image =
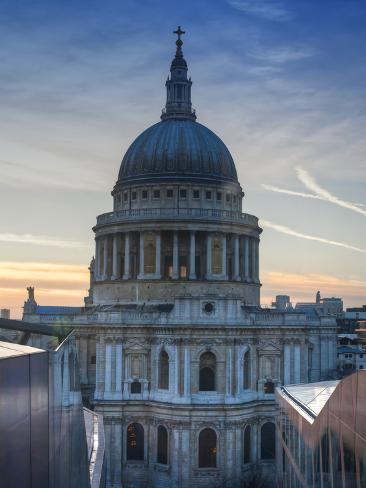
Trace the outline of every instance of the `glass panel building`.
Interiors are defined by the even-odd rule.
[[[277,388],[276,396],[280,409],[277,425],[277,476],[278,486],[285,488],[306,488],[310,487],[335,488],[360,488],[366,485],[366,371],[360,371],[340,381],[327,381],[316,383],[293,385]]]

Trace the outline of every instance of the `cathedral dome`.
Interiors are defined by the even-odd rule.
[[[147,129],[140,135],[136,139],[128,149],[122,161],[118,179],[121,183],[154,179],[175,180],[193,180],[218,182],[238,182],[234,161],[228,149],[219,137],[206,127],[192,119],[175,117],[165,119]]]
[[[179,28],[175,32],[178,36],[176,43],[176,52],[170,68],[170,75],[166,82],[166,104],[161,117],[161,121],[145,130],[132,144],[127,151],[122,161],[118,178],[117,185],[127,184],[146,181],[191,181],[204,183],[209,182],[218,184],[223,183],[231,183],[238,184],[236,169],[233,159],[228,149],[219,137],[206,127],[196,122],[196,115],[191,103],[191,91],[192,81],[187,75],[188,70],[187,63],[183,56],[181,35],[185,33]]]

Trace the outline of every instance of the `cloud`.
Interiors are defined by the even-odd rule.
[[[338,202],[342,202],[341,206],[353,209],[359,207],[365,207],[365,204],[359,203],[354,203],[338,199],[338,198],[332,195],[326,190],[322,188],[317,184],[312,176],[302,168],[297,167],[297,173],[299,178],[305,185],[308,188],[315,192],[315,194],[301,192],[285,189],[271,185],[265,184],[260,185],[265,189],[273,192],[280,193],[304,198],[315,199],[335,203],[334,200],[335,198]],[[328,199],[331,195],[332,200]],[[363,210],[362,213],[366,213]],[[318,190],[321,189],[321,192]],[[340,205],[339,203],[336,204]]]
[[[304,239],[309,240],[320,242],[326,244],[344,248],[362,253],[366,253],[366,249],[356,247],[349,244],[331,240],[325,238],[304,234],[289,228],[285,226],[273,223],[265,220],[261,220],[260,223],[263,226],[274,230],[281,233]]]
[[[44,236],[40,235],[37,236],[30,234],[0,233],[0,242],[22,243],[35,245],[56,247],[63,248],[81,248],[88,247],[88,244],[83,242],[78,241],[74,241],[62,240],[48,236]]]
[[[290,46],[282,47],[280,46],[276,48],[260,47],[255,49],[251,52],[249,54],[259,60],[275,64],[281,64],[289,62],[296,61],[307,58],[311,57],[315,54],[313,50],[305,46]]]
[[[247,13],[253,15],[264,18],[268,20],[277,21],[287,21],[291,20],[293,16],[291,12],[284,7],[282,3],[275,0],[228,0],[228,4],[232,7],[236,9]]]
[[[358,206],[350,202],[341,199],[335,196],[319,185],[316,181],[307,171],[300,167],[296,168],[297,175],[299,179],[306,187],[308,189],[314,192],[316,195],[321,197],[322,199],[339,206],[350,210],[360,214],[366,217],[366,210],[364,210]]]

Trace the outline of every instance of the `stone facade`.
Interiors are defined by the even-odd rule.
[[[262,310],[260,305],[259,248],[261,230],[256,217],[242,212],[243,195],[231,156],[223,142],[209,130],[197,123],[190,101],[191,80],[187,78],[187,66],[182,54],[179,27],[176,53],[167,85],[167,105],[160,122],[138,137],[126,154],[113,193],[114,211],[98,217],[95,228],[96,252],[90,267],[90,290],[83,310],[70,314],[42,314],[26,309],[25,320],[68,324],[76,329],[81,379],[85,400],[104,416],[106,443],[108,487],[239,487],[245,478],[260,470],[270,486],[274,479],[275,457],[274,418],[276,414],[274,388],[281,384],[314,381],[328,377],[335,368],[336,326],[334,318],[324,317],[310,318],[302,313]]]

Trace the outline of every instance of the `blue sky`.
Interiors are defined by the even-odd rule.
[[[290,293],[295,301],[310,299],[318,288],[326,295],[342,295],[347,305],[366,303],[366,289],[365,170],[365,45],[366,3],[359,1],[212,0],[208,1],[1,1],[0,6],[0,100],[2,111],[0,122],[0,220],[0,306],[10,306],[19,315],[26,285],[35,283],[41,303],[79,303],[87,287],[86,267],[93,252],[92,226],[96,215],[112,209],[110,193],[117,177],[120,161],[129,144],[142,130],[158,120],[165,97],[164,84],[174,50],[173,31],[179,23],[187,31],[183,47],[193,81],[193,102],[199,121],[214,130],[227,144],[236,162],[239,178],[246,194],[244,211],[257,215],[262,222],[261,271],[263,303],[268,303],[276,293]]]

